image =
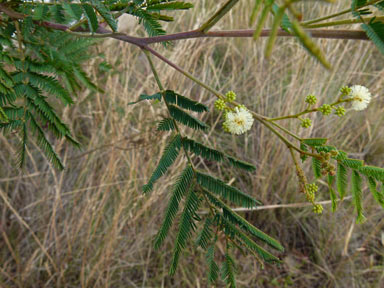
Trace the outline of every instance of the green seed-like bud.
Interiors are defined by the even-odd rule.
[[[309,104],[310,105],[315,105],[317,101],[317,99],[315,95],[309,95],[305,98],[305,102]]]
[[[335,114],[340,117],[344,116],[346,111],[344,107],[342,106],[338,106],[335,110]]]
[[[313,212],[317,214],[322,214],[323,210],[323,206],[320,204],[315,204],[313,207]]]
[[[306,187],[308,192],[315,193],[318,191],[318,186],[314,183],[310,184],[306,184],[308,185]]]
[[[332,107],[331,106],[327,104],[323,104],[319,109],[319,110],[323,115],[327,115],[331,114],[332,110]]]
[[[226,98],[226,99],[228,102],[232,102],[236,100],[236,93],[234,91],[230,91],[225,94]]]
[[[224,100],[220,99],[216,100],[214,105],[216,109],[220,111],[225,109],[226,108],[226,104]]]
[[[301,121],[301,127],[305,128],[309,128],[312,124],[312,123],[311,119],[307,118],[301,119],[302,123]]]
[[[347,86],[343,86],[340,90],[340,94],[341,92],[342,96],[346,96],[350,94],[351,92],[351,88]]]

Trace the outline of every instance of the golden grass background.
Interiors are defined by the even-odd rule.
[[[126,105],[143,93],[155,93],[157,87],[145,58],[138,48],[110,39],[95,47],[114,68],[110,73],[99,69],[100,57],[90,61],[88,71],[107,93],[99,94],[84,91],[78,98],[75,105],[61,111],[84,147],[80,152],[62,142],[55,144],[66,165],[66,170],[61,173],[49,166],[37,147],[28,151],[28,162],[23,174],[16,170],[11,162],[17,142],[0,135],[0,196],[0,287],[207,287],[204,252],[193,247],[185,251],[176,274],[172,279],[167,275],[174,239],[173,233],[160,251],[153,251],[152,240],[160,225],[169,195],[169,189],[185,162],[179,158],[169,174],[159,181],[150,195],[144,196],[140,190],[154,168],[168,135],[155,131],[156,123],[166,112],[162,104],[141,103],[134,106]],[[329,136],[331,143],[368,163],[384,167],[383,130],[384,116],[384,81],[383,56],[368,41],[317,40],[335,69],[328,72],[309,56],[294,39],[282,38],[277,41],[272,58],[267,61],[263,56],[265,38],[255,42],[249,39],[198,39],[175,42],[169,50],[157,45],[158,51],[206,83],[223,92],[234,89],[240,102],[256,112],[270,116],[284,115],[298,111],[304,107],[304,97],[310,93],[317,95],[321,104],[333,100],[342,84],[357,84],[368,86],[375,98],[364,112],[348,112],[346,117],[312,115],[313,127],[304,131],[295,120],[282,123],[304,136]],[[259,228],[280,240],[287,250],[281,257],[284,262],[279,266],[266,265],[263,271],[252,256],[236,253],[235,258],[239,268],[238,281],[240,287],[384,287],[384,214],[365,187],[364,192],[364,208],[368,221],[363,224],[355,224],[355,215],[350,202],[344,201],[333,214],[327,205],[322,216],[313,215],[310,207],[271,209],[244,214],[246,218]],[[199,159],[197,165],[228,181],[267,205],[306,202],[299,192],[294,169],[287,148],[265,128],[256,123],[250,133],[240,137],[223,134],[219,114],[213,111],[213,96],[165,64],[154,60],[165,86],[210,106],[212,111],[202,116],[212,127],[206,134],[187,131],[197,139],[256,165],[256,173],[239,172]],[[197,1],[193,11],[181,13],[176,23],[168,24],[168,33],[196,28],[218,8],[214,1]],[[251,1],[240,2],[214,29],[231,29],[248,28]],[[347,5],[346,1],[338,1],[342,4],[329,5],[312,2],[302,8],[307,19],[339,10]],[[140,27],[126,23],[126,33],[143,35]],[[330,199],[325,183],[320,182],[320,200]]]

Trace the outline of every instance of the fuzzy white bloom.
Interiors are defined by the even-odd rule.
[[[225,121],[223,125],[225,130],[233,134],[239,135],[244,133],[249,130],[252,127],[254,120],[251,113],[245,108],[243,107],[236,107],[233,112],[228,112],[225,117]]]
[[[351,91],[349,95],[350,98],[354,99],[351,104],[352,104],[352,109],[357,110],[357,111],[364,110],[368,105],[371,100],[371,94],[367,88],[363,86],[357,85],[355,85],[351,87]]]

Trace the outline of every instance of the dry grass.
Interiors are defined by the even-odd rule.
[[[96,94],[86,91],[79,97],[75,106],[63,111],[67,122],[72,123],[76,135],[84,145],[80,153],[62,142],[56,145],[68,168],[60,174],[49,166],[37,148],[29,150],[28,164],[23,175],[15,170],[9,160],[15,149],[15,143],[1,136],[0,203],[1,214],[0,227],[0,287],[207,287],[202,252],[196,253],[195,247],[186,251],[174,278],[167,276],[173,241],[172,236],[161,251],[153,251],[152,240],[161,222],[170,185],[183,164],[180,159],[174,166],[171,173],[159,182],[151,195],[143,196],[140,189],[155,166],[158,154],[166,143],[166,135],[155,132],[155,121],[165,114],[162,104],[126,106],[143,92],[151,93],[156,91],[155,83],[145,59],[138,49],[116,41],[108,41],[96,47],[114,67],[114,72],[106,74],[97,69],[97,60],[89,64],[89,71],[106,89],[106,94]],[[264,39],[255,43],[247,39],[200,39],[177,42],[169,51],[157,45],[159,51],[207,83],[222,91],[235,90],[240,101],[259,113],[269,115],[284,115],[301,109],[306,94],[315,93],[323,102],[332,99],[343,84],[364,84],[377,96],[366,112],[350,113],[344,118],[313,116],[313,129],[301,130],[297,122],[289,121],[283,123],[302,135],[315,136],[329,135],[331,142],[373,164],[384,166],[383,131],[384,116],[383,85],[384,80],[383,57],[367,42],[319,40],[335,70],[327,72],[317,63],[292,39],[279,39],[271,61],[263,58]],[[322,216],[316,216],[307,208],[262,210],[244,215],[249,221],[279,239],[286,248],[281,266],[268,266],[262,271],[251,256],[236,255],[240,270],[238,278],[240,287],[384,287],[383,213],[365,188],[364,206],[368,220],[364,225],[354,224],[353,208],[348,201],[340,204],[336,213],[331,213],[329,205]],[[196,164],[230,181],[266,204],[281,204],[303,202],[304,198],[298,191],[295,175],[287,150],[271,133],[257,124],[244,138],[222,135],[218,113],[213,112],[204,116],[212,128],[207,135],[195,134],[201,141],[250,161],[259,168],[252,174],[241,174],[202,160]],[[212,106],[214,97],[163,63],[155,61],[165,86]],[[208,1],[199,1],[193,13],[185,13],[179,24],[171,24],[168,28],[183,30],[194,28],[217,8]],[[243,1],[229,16],[217,25],[223,29],[246,28],[249,17],[248,1]],[[314,4],[316,9],[306,12],[309,17],[335,10],[337,5],[329,6]],[[321,200],[330,198],[325,185],[321,190]]]

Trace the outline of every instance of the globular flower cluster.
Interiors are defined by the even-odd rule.
[[[225,109],[226,107],[226,102],[224,100],[220,99],[219,98],[216,102],[215,100],[215,104],[214,104],[216,109],[220,111]]]
[[[231,134],[240,135],[251,129],[252,126],[254,121],[252,114],[243,106],[237,106],[239,107],[235,107],[233,111],[227,112],[225,115],[225,122],[223,123],[223,127],[225,131],[231,133]]]
[[[351,92],[351,88],[347,86],[343,86],[340,90],[340,92],[342,95],[343,96],[348,96]]]
[[[312,123],[311,119],[307,118],[303,118],[305,119],[300,119],[301,121],[301,127],[305,128],[309,128],[312,124]]]
[[[351,99],[353,99],[352,104],[352,109],[359,111],[366,109],[371,100],[371,94],[367,88],[363,86],[359,85],[355,85],[350,88],[350,92],[347,96]]]
[[[312,95],[308,95],[305,99],[305,102],[310,105],[315,105],[317,101],[317,100],[316,96],[311,94]]]
[[[332,111],[332,106],[328,104],[323,104],[319,109],[320,112],[324,115],[330,115]]]
[[[232,102],[236,100],[236,93],[233,91],[228,91],[225,95],[227,102]]]
[[[340,117],[344,116],[346,111],[344,107],[342,106],[337,106],[339,107],[335,108],[335,114]]]
[[[313,207],[313,212],[317,214],[322,214],[323,210],[323,206],[320,204],[315,204]]]
[[[306,187],[306,196],[308,201],[313,202],[314,202],[315,198],[315,194],[318,190],[318,186],[314,183],[310,184],[307,184]]]
[[[227,105],[227,103],[231,103],[236,100],[236,93],[233,91],[228,91],[223,99],[219,99],[215,101],[215,108],[220,111],[226,110],[230,110],[230,109]]]

